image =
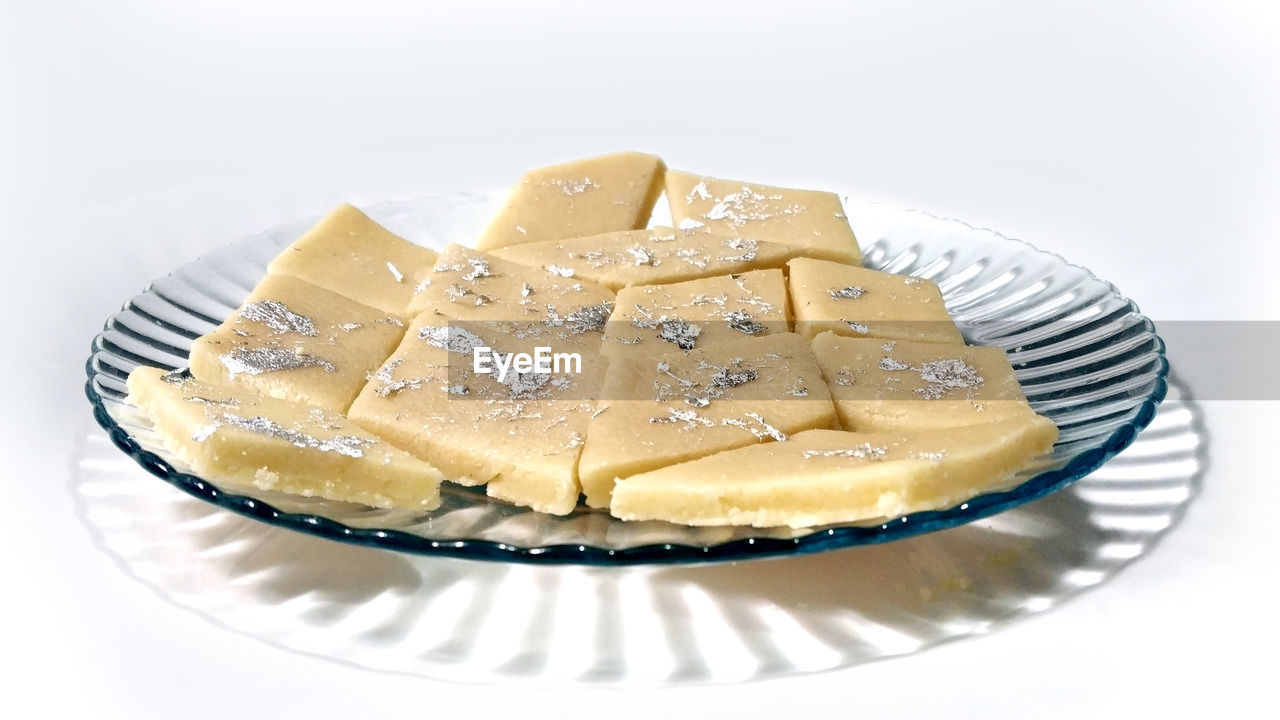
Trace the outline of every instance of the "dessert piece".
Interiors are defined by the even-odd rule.
[[[680,351],[642,359],[612,360],[603,388],[597,417],[590,425],[578,472],[588,505],[607,508],[615,479],[753,443],[786,439],[788,434],[807,429],[836,427],[835,413],[819,370],[804,340],[791,332],[722,342],[686,353]]]
[[[457,245],[450,245],[440,255],[435,266],[419,285],[410,307],[416,315],[427,310],[444,317],[462,321],[504,320],[512,321],[576,317],[601,327],[612,309],[613,293],[594,283],[576,277],[572,271],[554,265],[548,270],[527,267]]]
[[[426,510],[438,507],[441,475],[435,468],[356,426],[335,411],[263,396],[244,388],[210,383],[148,367],[138,367],[128,377],[129,398],[152,420],[166,447],[200,475],[265,490],[387,508]]]
[[[666,192],[673,220],[678,228],[689,230],[701,229],[718,234],[741,234],[754,239],[795,246],[807,256],[851,264],[861,264],[861,253],[839,197],[830,192],[791,189],[706,177],[670,170],[666,175]]]
[[[350,420],[388,439],[440,468],[448,479],[463,485],[487,484],[488,495],[549,513],[566,514],[575,507],[580,493],[576,469],[588,424],[596,408],[607,360],[599,355],[600,330],[573,323],[550,324],[540,321],[513,322],[507,321],[451,322],[425,312],[411,325],[403,341],[360,394],[349,411]],[[550,352],[579,355],[578,363],[548,361],[550,373],[517,372],[510,353],[535,353],[538,346]],[[499,353],[498,361],[510,364],[505,374],[492,369],[493,357],[488,348]],[[475,372],[476,347],[482,357],[486,372]]]
[[[375,222],[355,207],[345,204],[334,210],[277,256],[268,267],[268,272],[293,276],[407,320],[409,302],[417,285],[435,262],[435,252],[404,240]]]
[[[690,525],[737,525],[802,527],[896,517],[916,512],[949,508],[982,493],[1000,488],[1032,459],[1052,449],[1058,429],[1045,418],[1028,414],[996,422],[920,433],[861,433],[827,430],[811,430],[793,435],[788,442],[760,444],[728,451],[619,480],[614,490],[610,513],[624,520],[661,520]]]
[[[525,265],[544,268],[554,266],[573,270],[578,277],[598,283],[615,292],[629,286],[670,283],[765,268],[780,268],[799,252],[795,247],[734,236],[723,236],[678,230],[668,227],[654,227],[646,229],[615,232],[587,237],[524,244],[493,250],[495,256]]]
[[[604,352],[614,359],[712,347],[721,342],[788,331],[788,302],[785,279],[781,270],[771,269],[694,280],[671,284],[629,287],[620,291],[605,331]]]
[[[827,330],[846,336],[963,344],[964,340],[947,312],[941,293],[932,281],[809,258],[796,258],[788,262],[790,295],[798,334],[810,338]]]
[[[593,235],[607,232],[645,228],[662,187],[665,166],[658,156],[633,152],[623,152],[584,159],[529,171],[521,178],[476,244],[476,249],[486,250],[525,243]]]
[[[1032,413],[1002,348],[840,337],[828,331],[814,338],[812,345],[845,429],[856,431],[916,431],[984,423]]]
[[[366,382],[368,374],[378,367],[401,339],[405,322],[394,316],[288,275],[268,275],[237,311],[212,332],[195,340],[189,358],[191,373],[202,381],[244,386],[274,398],[304,402],[342,413]]]

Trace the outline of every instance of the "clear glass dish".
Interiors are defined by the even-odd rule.
[[[932,279],[941,287],[948,308],[970,343],[1004,347],[1032,406],[1059,426],[1060,437],[1050,456],[1001,491],[980,495],[955,508],[866,523],[810,528],[694,528],[659,522],[623,522],[583,506],[568,516],[556,517],[509,505],[469,488],[445,484],[442,507],[427,514],[385,510],[219,485],[194,474],[163,448],[147,421],[126,401],[125,378],[136,365],[185,368],[190,342],[229,315],[264,275],[268,261],[316,220],[312,218],[244,238],[159,278],[108,319],[92,345],[86,389],[96,419],[116,446],[149,472],[196,497],[245,516],[319,537],[412,553],[526,563],[616,565],[646,563],[703,563],[811,553],[850,546],[881,543],[961,525],[1030,502],[1089,474],[1133,442],[1139,431],[1150,423],[1167,390],[1168,362],[1153,323],[1111,285],[1061,258],[991,231],[921,212],[850,202],[846,205],[869,267]],[[497,196],[460,194],[369,207],[369,214],[406,238],[437,249],[452,241],[470,245],[493,211]]]

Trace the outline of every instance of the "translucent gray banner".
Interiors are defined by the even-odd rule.
[[[450,386],[462,387],[485,375],[506,385],[515,396],[551,396],[537,390],[577,386],[576,399],[655,399],[655,385],[675,387],[698,403],[698,396],[795,400],[822,395],[807,393],[803,378],[837,384],[845,398],[879,399],[887,376],[912,382],[919,400],[938,400],[938,389],[973,388],[999,379],[991,369],[992,380],[964,365],[978,363],[957,349],[948,343],[918,343],[919,339],[939,336],[947,326],[937,323],[854,321],[809,326],[731,318],[700,322],[673,320],[649,323],[609,322],[549,324],[539,321],[440,322],[449,329],[447,337],[437,333],[435,346],[446,350]],[[1002,348],[1024,391],[1033,401],[1104,381],[1111,387],[1131,378],[1137,393],[1142,380],[1163,375],[1165,358],[1198,400],[1280,400],[1280,381],[1275,366],[1280,353],[1280,321],[1166,321],[1148,325],[1137,318],[1113,317],[1090,323],[1055,321],[961,325],[961,332],[969,344]],[[785,368],[778,352],[752,354],[753,341],[790,332],[813,334],[832,329],[840,337],[838,353],[826,352],[822,373],[815,378],[808,343],[793,337]],[[626,362],[637,379],[630,383],[602,383],[607,367]],[[474,400],[496,395],[457,391],[457,398]],[[486,348],[477,373],[476,347]],[[522,352],[535,366],[520,366]],[[847,359],[847,373],[836,367]]]

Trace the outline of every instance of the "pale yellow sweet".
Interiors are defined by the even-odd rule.
[[[658,156],[634,152],[624,152],[589,158],[532,170],[526,173],[515,186],[476,244],[477,249],[486,250],[525,243],[586,236],[645,227],[662,188],[665,166]]]
[[[165,446],[198,474],[215,482],[378,507],[428,510],[439,506],[440,471],[351,423],[339,413],[308,405],[265,397],[243,387],[207,383],[154,368],[140,367],[129,374],[129,399],[151,419]]]
[[[189,361],[192,374],[200,380],[246,387],[271,397],[307,403],[339,412],[345,411],[372,372],[385,360],[403,336],[405,322],[395,316],[290,276],[270,274],[259,284],[242,306],[215,330],[197,339],[191,347]]]
[[[734,233],[760,240],[795,246],[806,256],[850,264],[861,264],[861,253],[839,197],[829,192],[784,188],[702,176],[670,170],[666,175],[665,187],[673,221],[678,228],[689,230],[699,229],[719,234]]]
[[[856,431],[917,431],[969,425],[1023,416],[1032,413],[1003,350],[999,348],[842,337],[826,331],[813,339],[812,348],[830,390],[845,429]]]
[[[268,272],[293,276],[407,320],[409,303],[415,287],[435,263],[436,253],[400,238],[351,205],[344,204],[332,211],[296,241],[284,249],[268,266]]]
[[[434,267],[419,285],[410,306],[412,313],[430,312],[442,317],[463,321],[524,321],[552,318],[564,318],[577,313],[599,312],[607,316],[615,297],[612,292],[563,268],[553,267],[549,270],[528,267],[454,244],[445,248]]]
[[[929,280],[893,274],[811,258],[795,258],[789,262],[789,289],[797,333],[809,338],[827,330],[846,336],[963,344],[964,339],[948,314],[941,294],[936,284]]]
[[[554,266],[572,269],[578,277],[598,283],[615,292],[629,286],[673,283],[700,278],[770,268],[780,268],[800,251],[793,246],[729,235],[724,236],[678,230],[668,227],[654,227],[646,229],[623,231],[579,238],[523,244],[492,251],[493,255],[524,265],[543,268]]]
[[[620,291],[606,330],[603,351],[612,358],[636,357],[697,348],[710,348],[725,341],[789,331],[788,297],[784,275],[778,268],[692,280],[673,284],[628,287]]]
[[[810,527],[828,524],[895,518],[913,513],[953,507],[977,495],[1001,488],[1033,459],[1050,450],[1058,433],[1052,421],[1029,414],[997,422],[911,434],[812,430],[793,435],[788,442],[747,446],[620,480],[614,489],[610,513],[624,520],[660,520],[689,525],[733,525]]]
[[[449,480],[463,485],[485,485],[488,495],[548,513],[565,515],[575,507],[580,493],[577,463],[605,372],[606,360],[598,354],[599,330],[576,324],[550,325],[538,320],[516,323],[505,321],[447,322],[426,312],[411,325],[403,341],[350,407],[350,420],[385,437],[441,469]],[[474,373],[474,350],[478,344],[505,352],[533,352],[537,345],[580,356],[580,362],[539,377],[510,375],[507,383],[500,383],[493,374]]]
[[[837,427],[835,413],[818,367],[804,339],[790,332],[731,340],[686,353],[680,351],[642,359],[612,360],[603,388],[598,416],[590,423],[578,474],[589,506],[608,507],[615,479],[753,443],[782,440],[788,435],[805,429]]]

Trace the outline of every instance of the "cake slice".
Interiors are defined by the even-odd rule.
[[[752,445],[621,479],[614,489],[610,513],[624,520],[660,520],[689,525],[734,525],[807,527],[897,517],[917,512],[949,508],[982,493],[1003,488],[1015,474],[1035,458],[1051,449],[1058,433],[1052,421],[1028,414],[991,423],[912,434],[811,430],[793,435],[788,442]]]
[[[615,292],[629,286],[673,283],[700,278],[768,268],[780,268],[800,251],[795,247],[731,235],[717,235],[679,230],[668,227],[655,227],[646,229],[622,231],[586,237],[523,244],[494,250],[493,255],[521,264],[545,269],[552,266],[574,270],[574,276],[598,283]]]
[[[577,277],[572,271],[554,266],[547,270],[528,267],[454,244],[447,247],[439,256],[436,264],[416,289],[410,308],[415,314],[430,312],[442,318],[464,321],[531,321],[576,318],[580,322],[589,320],[602,327],[613,306],[614,294],[602,286]]]
[[[644,228],[661,191],[665,166],[658,156],[634,152],[623,152],[589,158],[532,170],[526,173],[515,186],[476,244],[477,249],[484,251],[524,243],[594,235],[609,232]]]
[[[832,394],[844,429],[858,431],[920,431],[990,422],[1032,413],[1002,348],[841,337],[826,331],[815,338],[811,346]]]
[[[189,358],[191,373],[198,379],[208,382],[246,387],[274,398],[303,402],[343,413],[367,380],[367,376],[381,364],[398,343],[404,331],[404,322],[396,316],[290,276],[270,274],[259,284],[242,306],[215,330],[193,342]]]
[[[798,334],[810,338],[827,330],[846,336],[963,344],[964,340],[947,311],[941,293],[932,281],[920,278],[898,275],[827,261],[808,258],[795,258],[788,262],[790,295]]]
[[[348,412],[352,421],[390,440],[441,469],[449,480],[464,485],[485,485],[488,495],[552,514],[567,514],[576,506],[580,493],[577,472],[578,459],[605,373],[606,361],[599,353],[599,331],[572,324],[550,325],[541,321],[492,321],[450,322],[426,312],[413,322],[399,347],[365,387]],[[508,371],[504,377],[494,370],[491,349],[503,355],[522,352],[534,355],[539,347],[566,356],[562,364],[551,358],[547,373]],[[476,372],[477,347],[482,358],[482,372]]]
[[[209,383],[155,368],[139,367],[128,376],[129,399],[152,420],[166,447],[201,476],[217,482],[385,508],[428,510],[438,506],[441,475],[435,468],[358,427],[336,412],[304,404],[265,397],[243,387]]]
[[[803,339],[789,332],[727,341],[684,353],[680,351],[641,359],[611,360],[597,415],[589,427],[578,471],[588,505],[607,508],[615,479],[726,450],[760,442],[785,440],[788,435],[806,429],[836,427],[835,413],[817,365]]]
[[[268,266],[268,272],[293,276],[380,310],[408,320],[408,308],[413,290],[435,263],[436,253],[407,241],[390,232],[353,206],[344,204],[332,211],[296,241],[284,249]]]
[[[783,188],[714,178],[670,170],[666,175],[665,187],[673,221],[679,229],[698,230],[719,234],[739,234],[759,240],[794,246],[804,255],[849,264],[861,264],[861,253],[839,197],[829,192]]]
[[[606,329],[603,351],[612,358],[637,357],[698,348],[710,348],[718,343],[749,337],[788,332],[788,299],[785,280],[781,269],[771,269],[692,280],[673,284],[628,287],[620,291]]]

